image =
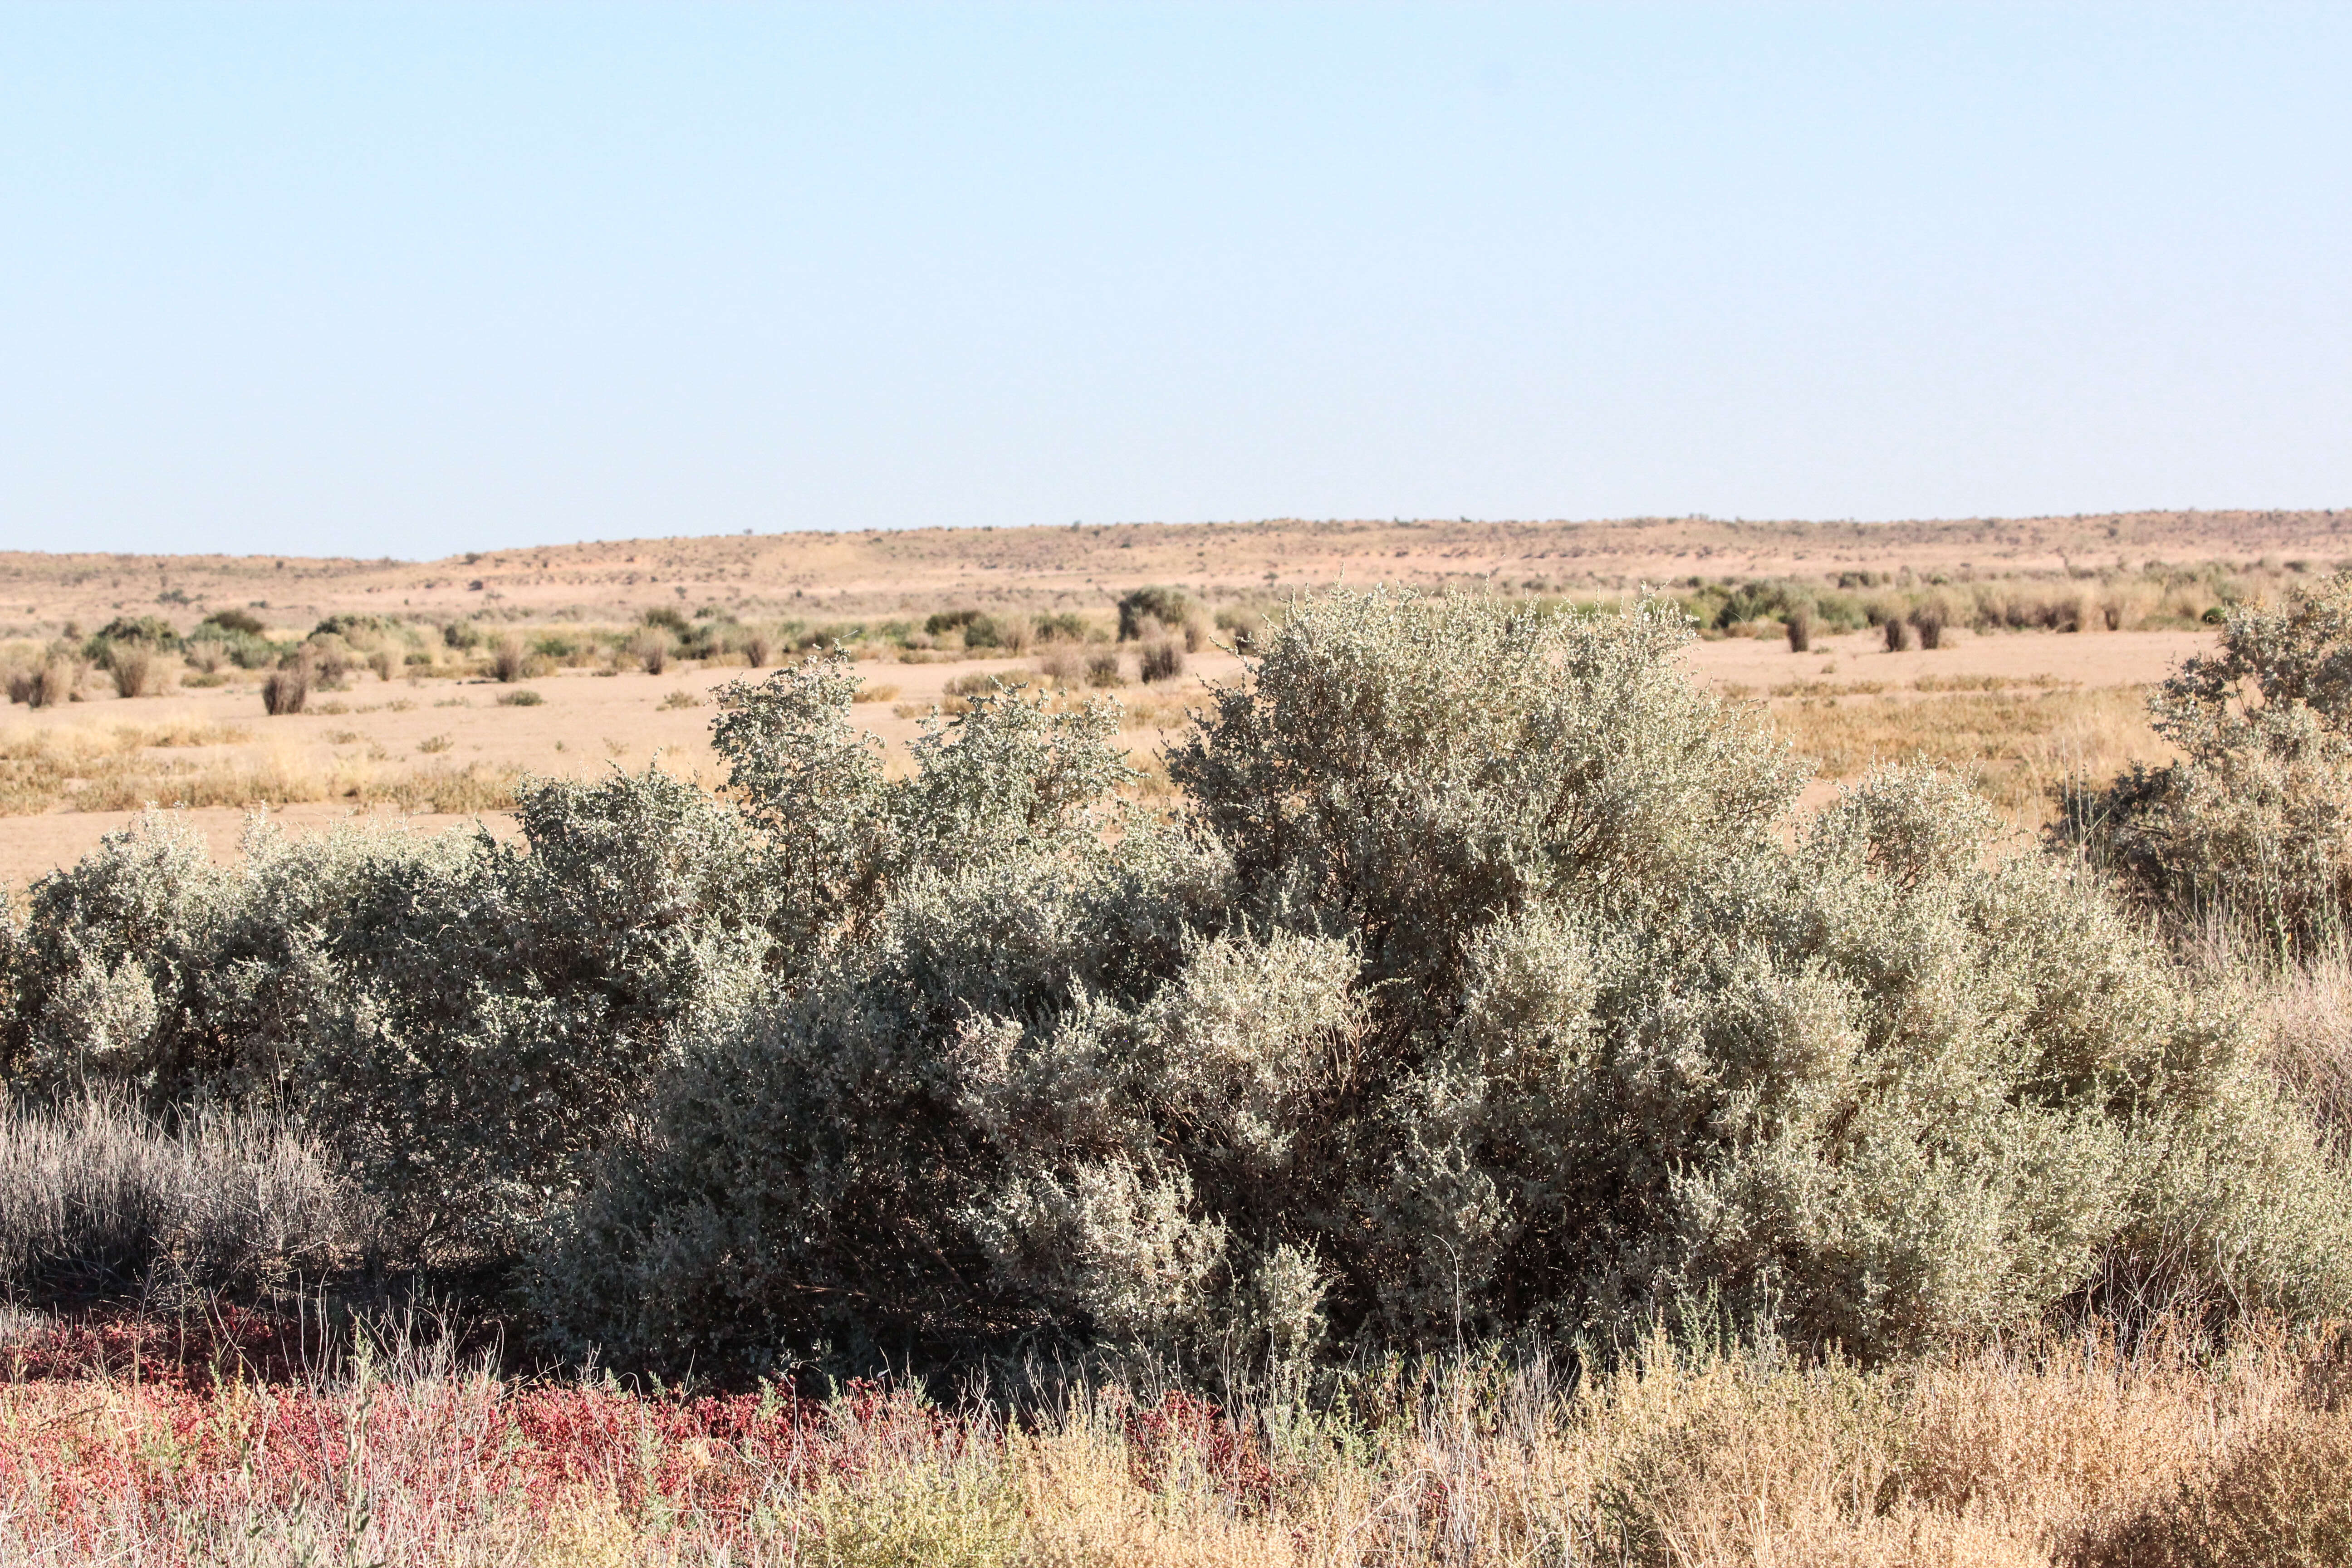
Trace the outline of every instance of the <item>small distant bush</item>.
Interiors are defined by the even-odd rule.
[[[647,628],[666,631],[680,642],[690,642],[695,635],[695,628],[683,613],[675,607],[664,605],[648,609],[642,617],[641,625]]]
[[[300,656],[310,670],[313,683],[326,689],[343,690],[351,672],[362,665],[359,654],[339,636],[331,635],[315,636],[302,644]]]
[[[453,621],[444,625],[442,631],[443,641],[447,647],[459,651],[469,651],[480,645],[483,636],[479,627],[470,621]]]
[[[640,630],[631,640],[628,650],[631,657],[646,674],[660,675],[667,670],[673,650],[671,636],[665,627],[648,626]]]
[[[243,609],[226,608],[209,613],[199,625],[194,636],[202,637],[208,628],[221,634],[221,640],[231,641],[240,637],[262,639],[268,629],[262,621]]]
[[[518,636],[509,635],[500,637],[493,647],[489,659],[490,673],[499,683],[511,684],[523,678],[528,653],[522,639]]]
[[[1171,679],[1183,673],[1185,667],[1184,649],[1172,640],[1160,640],[1150,645],[1143,650],[1139,659],[1140,679],[1148,684]]]
[[[1088,653],[1085,661],[1086,680],[1088,685],[1096,687],[1115,687],[1127,683],[1120,654],[1114,648],[1097,648]]]
[[[1883,623],[1883,633],[1885,648],[1889,652],[1902,652],[1915,649],[1920,645],[1917,631],[1910,622],[1898,616],[1891,616]]]
[[[311,682],[311,669],[307,661],[297,660],[289,662],[271,673],[264,681],[261,692],[266,712],[272,717],[299,714],[308,701]]]
[[[665,711],[695,708],[702,705],[702,700],[692,692],[679,688],[668,693],[657,706],[659,710]]]
[[[69,658],[50,657],[26,668],[12,672],[8,680],[9,700],[37,709],[62,704],[74,700],[81,671],[79,662]]]
[[[378,675],[380,680],[389,682],[401,667],[393,651],[387,648],[379,648],[371,654],[367,660],[368,667]]]
[[[1214,618],[1215,626],[1227,632],[1234,650],[1246,654],[1252,651],[1265,633],[1266,621],[1263,613],[1247,606],[1228,606],[1219,610]]]
[[[1180,633],[1197,619],[1198,605],[1180,589],[1160,586],[1147,586],[1131,591],[1118,601],[1118,639],[1123,642],[1142,639],[1162,630]]]
[[[772,638],[765,632],[754,630],[746,633],[741,640],[740,647],[748,666],[754,668],[763,668],[774,661],[774,644]]]
[[[138,642],[119,642],[108,647],[105,666],[118,696],[125,699],[160,695],[164,689],[167,668],[152,646]]]
[[[107,650],[112,646],[124,644],[142,646],[152,651],[174,652],[182,647],[182,640],[171,623],[160,617],[146,616],[134,618],[119,617],[110,622],[91,637],[88,657],[95,663],[105,663]]]
[[[1790,612],[1784,622],[1787,640],[1791,652],[1801,654],[1811,650],[1812,633],[1812,619],[1810,610],[1800,607]]]
[[[398,632],[398,624],[383,616],[363,613],[340,613],[327,617],[316,625],[310,634],[311,637],[337,637],[350,643],[366,643]]]
[[[927,635],[935,637],[962,632],[984,617],[977,608],[962,607],[934,613],[924,621],[923,629]]]
[[[518,707],[538,706],[544,702],[543,695],[535,689],[524,689],[500,695],[498,700],[500,705]]]
[[[1042,642],[1082,642],[1087,638],[1087,627],[1085,619],[1075,612],[1059,612],[1038,615],[1035,618],[1034,627],[1037,639]]]

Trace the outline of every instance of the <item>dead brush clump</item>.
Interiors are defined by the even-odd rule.
[[[163,656],[147,644],[134,642],[118,642],[108,648],[106,669],[119,698],[129,699],[160,695],[166,688],[168,673]]]
[[[625,647],[626,657],[648,675],[659,675],[667,672],[675,650],[675,639],[665,627],[646,626],[633,635]]]
[[[312,668],[307,660],[297,659],[283,665],[265,679],[261,693],[266,713],[272,717],[299,714],[306,705],[312,679]]]
[[[1143,650],[1139,658],[1139,674],[1146,684],[1155,684],[1175,679],[1183,673],[1185,667],[1184,649],[1172,640],[1163,639],[1151,644]]]
[[[11,674],[8,680],[9,701],[36,709],[58,706],[79,699],[79,686],[83,668],[77,659],[52,658]]]
[[[163,1268],[180,1280],[214,1288],[266,1283],[300,1268],[328,1268],[352,1251],[362,1237],[363,1206],[318,1144],[268,1118],[209,1112],[186,1117],[177,1131],[167,1131],[119,1103],[92,1099],[46,1112],[18,1108],[0,1111],[0,1278],[14,1290],[137,1285]],[[92,979],[89,1049],[105,1050],[109,1016],[102,981]]]

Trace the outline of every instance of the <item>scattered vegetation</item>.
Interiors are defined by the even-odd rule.
[[[2352,1236],[2334,735],[2349,587],[2228,615],[2221,646],[2158,693],[2155,731],[2183,760],[2070,792],[2054,853],[2004,841],[1968,769],[2001,746],[2019,793],[2064,773],[2068,725],[2124,726],[2127,695],[2062,689],[1892,692],[1794,682],[1773,713],[1694,688],[1675,663],[1689,622],[1662,597],[1615,611],[1382,591],[1307,597],[1247,631],[1254,658],[1145,781],[1116,745],[1119,643],[1040,650],[1041,686],[963,679],[897,770],[855,720],[857,667],[837,649],[717,690],[718,792],[659,771],[507,783],[520,837],[351,829],[298,842],[257,824],[234,866],[158,814],[38,885],[0,930],[0,1063],[18,1110],[0,1130],[0,1245],[28,1302],[169,1279],[246,1310],[298,1274],[453,1279],[526,1356],[742,1391],[696,1402],[561,1384],[513,1389],[453,1364],[294,1386],[313,1426],[380,1433],[297,1480],[258,1435],[156,1462],[141,1433],[236,1427],[246,1399],[191,1378],[92,1379],[87,1342],[37,1325],[12,1352],[19,1369],[76,1363],[123,1441],[53,1450],[41,1384],[7,1386],[0,1465],[104,1478],[0,1522],[24,1552],[282,1538],[347,1556],[466,1547],[637,1561],[680,1551],[873,1561],[1919,1561],[2101,1563],[2329,1560],[2339,1536]],[[1803,815],[1806,766],[1785,740],[1839,761],[1927,749]],[[851,1379],[890,1368],[967,1376],[989,1395],[954,1412]],[[1184,649],[1167,599],[1136,605],[1142,676]],[[630,635],[709,647],[726,624],[673,610]],[[1969,621],[1959,597],[1877,620],[1923,637]],[[2277,868],[2258,901],[2233,901],[2219,867]],[[365,1469],[371,1513],[321,1513]],[[907,634],[973,645],[973,617]]]

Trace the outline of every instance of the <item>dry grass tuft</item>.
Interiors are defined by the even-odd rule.
[[[271,716],[299,714],[307,702],[310,682],[310,669],[303,663],[295,663],[273,671],[263,683],[262,691],[265,711]]]
[[[0,1110],[0,1277],[13,1289],[137,1285],[163,1267],[177,1279],[209,1286],[265,1283],[299,1268],[323,1268],[351,1252],[362,1239],[363,1206],[318,1145],[268,1119],[229,1114],[195,1113],[175,1132],[164,1131],[122,1106],[90,1100],[53,1113]]]
[[[2264,976],[2252,966],[2235,967],[2235,973],[2262,975],[2249,984],[2249,1004],[2267,1065],[2291,1095],[2307,1110],[2339,1157],[2352,1157],[2352,960],[2339,952]]]
[[[163,659],[152,649],[138,643],[117,643],[108,652],[107,669],[118,697],[128,699],[159,695],[168,687],[168,672]]]

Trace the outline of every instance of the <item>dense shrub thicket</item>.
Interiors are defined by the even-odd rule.
[[[162,1115],[215,1101],[267,1102],[329,1141],[384,1207],[393,1245],[506,1258],[553,1346],[664,1372],[1068,1347],[1225,1363],[1523,1331],[1605,1334],[1660,1313],[1709,1312],[1877,1357],[2029,1319],[2095,1289],[2176,1292],[2305,1314],[2345,1306],[2350,1192],[2305,1120],[2244,1058],[2244,1029],[2065,860],[1995,853],[1990,814],[1953,781],[1922,770],[1885,773],[1808,823],[1790,816],[1802,773],[1747,711],[1693,688],[1674,663],[1688,621],[1655,601],[1605,617],[1377,591],[1297,604],[1167,761],[1175,810],[1122,809],[1113,715],[996,691],[929,730],[899,778],[850,717],[855,667],[824,657],[728,690],[713,735],[730,774],[721,800],[656,772],[528,789],[521,843],[357,834],[293,845],[258,833],[241,866],[219,868],[162,820],[42,883],[8,941],[5,1060],[20,1093],[130,1092]]]
[[[2149,704],[2157,730],[2184,754],[2161,769],[2138,764],[2107,788],[2072,790],[2058,831],[2117,876],[2131,893],[2182,926],[2220,925],[2290,954],[2343,943],[2352,906],[2352,572],[2279,602],[2240,605],[2229,611],[2214,654],[2191,658],[2159,688]]]

